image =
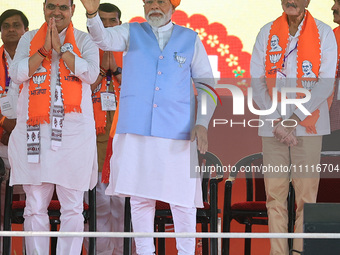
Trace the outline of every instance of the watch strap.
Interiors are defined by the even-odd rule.
[[[121,74],[123,72],[120,70],[123,70],[119,67],[117,67],[116,71],[112,73],[114,76]]]

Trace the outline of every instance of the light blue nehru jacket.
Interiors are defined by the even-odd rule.
[[[194,118],[194,109],[191,104],[195,102],[193,90],[191,83],[191,64],[194,53],[196,38],[197,34],[191,30],[174,24],[173,32],[170,39],[163,51],[160,50],[157,40],[149,24],[145,23],[130,23],[130,30],[129,49],[123,60],[123,73],[121,90],[119,115],[116,133],[120,134],[129,133],[147,136],[152,136],[173,139],[182,139],[186,140],[190,138],[190,127],[192,126]]]

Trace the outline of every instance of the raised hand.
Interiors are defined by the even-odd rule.
[[[91,14],[97,11],[99,7],[100,1],[101,0],[81,0],[82,3],[85,8],[87,13],[90,14]]]

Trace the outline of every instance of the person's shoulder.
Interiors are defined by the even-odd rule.
[[[32,39],[36,34],[39,30],[40,29],[34,29],[36,30],[32,30],[25,32],[22,36],[22,37],[30,39]]]
[[[91,40],[89,34],[85,32],[78,29],[74,28],[74,35],[77,42],[78,43],[83,42],[81,41],[86,41]]]
[[[74,28],[74,32],[75,36],[86,36],[89,34],[85,32],[78,29]]]
[[[269,34],[271,28],[274,21],[271,21],[267,23],[263,26],[261,28],[259,32],[260,33],[267,33]]]
[[[186,32],[191,33],[194,35],[198,35],[198,33],[192,29],[182,26],[178,25],[174,23],[174,27],[178,27],[176,28]]]
[[[256,42],[259,43],[257,42],[267,41],[269,36],[270,32],[273,22],[273,21],[266,23],[265,25],[261,27],[256,38]]]
[[[320,33],[324,33],[324,32],[328,33],[332,31],[333,31],[331,27],[327,24],[322,21],[318,20],[319,19],[314,18],[315,22]]]

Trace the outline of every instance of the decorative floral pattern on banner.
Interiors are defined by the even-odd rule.
[[[217,71],[219,72],[221,80],[218,82],[224,84],[228,83],[238,85],[245,93],[250,80],[245,78],[250,78],[250,62],[251,54],[242,50],[243,46],[242,41],[237,36],[229,35],[226,28],[223,24],[217,22],[209,24],[208,20],[203,14],[195,14],[189,17],[184,11],[178,10],[172,16],[173,22],[177,24],[191,29],[197,32],[209,56],[217,56],[218,60],[217,67]],[[132,22],[143,22],[146,20],[141,17],[135,17],[129,21]],[[237,79],[230,79],[232,78],[239,78]]]

